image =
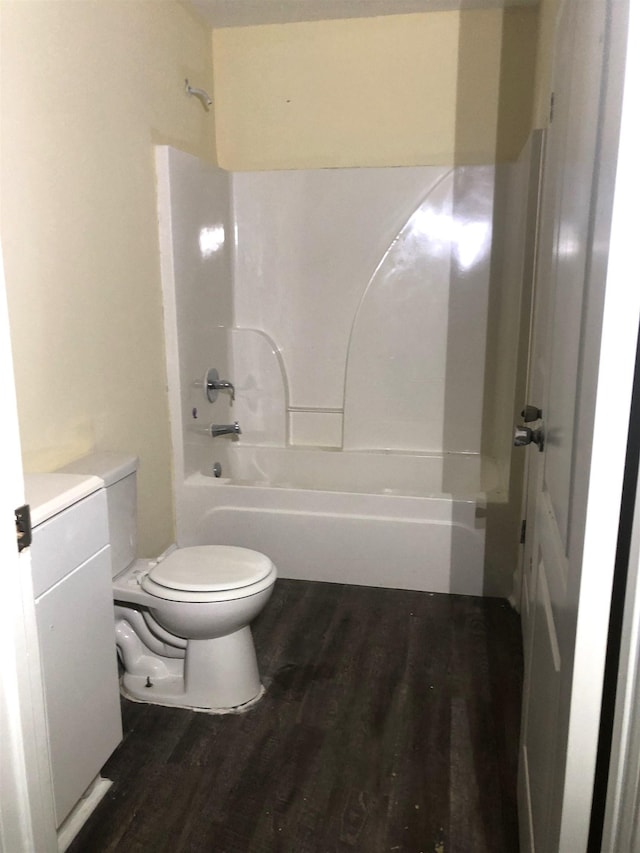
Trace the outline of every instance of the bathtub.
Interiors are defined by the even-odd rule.
[[[419,454],[391,452],[244,446],[241,442],[225,448],[222,476],[215,478],[211,469],[193,472],[177,485],[177,537],[180,545],[235,544],[265,552],[274,561],[281,577],[437,592],[481,595],[483,591],[486,504],[488,493],[497,494],[499,479],[496,463],[474,454]]]

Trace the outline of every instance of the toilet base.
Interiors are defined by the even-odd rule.
[[[202,711],[225,713],[252,704],[261,697],[264,691],[260,681],[251,631],[248,626],[226,636],[209,640],[188,640],[184,660],[173,660],[168,668],[149,667],[149,672],[125,673],[120,681],[123,695],[136,701]]]
[[[128,700],[139,703],[154,704],[164,707],[170,707],[215,715],[239,714],[248,711],[258,703],[266,692],[266,688],[261,684],[257,696],[241,705],[225,708],[198,707],[184,703],[184,691],[180,695],[177,689],[174,697],[162,698],[163,691],[156,692],[152,698],[147,695],[140,699],[143,690],[148,694],[144,684],[144,678],[133,676],[124,676],[120,682],[120,691],[122,696]],[[181,691],[183,685],[176,685]]]

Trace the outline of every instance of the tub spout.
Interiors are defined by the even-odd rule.
[[[210,432],[212,437],[222,436],[227,434],[236,435],[240,435],[242,431],[238,422],[236,421],[232,424],[219,425],[213,424],[210,425]]]

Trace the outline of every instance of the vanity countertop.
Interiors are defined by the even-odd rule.
[[[31,521],[33,528],[103,487],[105,483],[97,476],[53,472],[55,473],[25,473],[25,491],[26,501],[30,507]]]

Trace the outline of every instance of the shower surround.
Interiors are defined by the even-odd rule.
[[[491,166],[319,170],[228,174],[178,150],[157,148],[158,195],[170,410],[173,435],[177,533],[179,545],[224,543],[243,545],[266,552],[286,577],[482,595],[487,495],[496,500],[504,492],[508,447],[492,427],[512,414],[497,381],[485,383],[492,276],[492,238],[497,171]],[[211,366],[235,385],[235,399],[223,392],[210,404],[204,392],[205,375]],[[238,439],[209,436],[209,426],[239,421],[243,433]],[[221,466],[221,476],[213,477],[214,462]]]

